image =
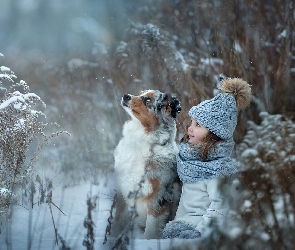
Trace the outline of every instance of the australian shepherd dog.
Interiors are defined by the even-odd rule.
[[[119,142],[114,153],[115,163],[115,174],[117,182],[117,199],[116,214],[112,230],[112,235],[117,236],[131,220],[130,211],[135,211],[134,228],[139,234],[134,235],[137,237],[142,236],[147,239],[156,238],[160,238],[164,227],[175,211],[178,205],[179,197],[179,192],[178,179],[176,167],[176,161],[177,147],[175,142],[176,132],[176,117],[181,110],[180,102],[174,94],[167,93],[163,93],[157,90],[147,90],[142,92],[137,96],[126,94],[122,97],[121,105],[130,116],[131,120],[127,121],[123,127],[123,136]]]

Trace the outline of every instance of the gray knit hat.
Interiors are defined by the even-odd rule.
[[[223,140],[227,140],[231,138],[236,127],[237,123],[238,110],[244,109],[250,104],[251,96],[251,89],[249,84],[245,81],[239,78],[228,78],[223,81],[221,88],[220,86],[221,93],[209,100],[206,100],[197,105],[192,107],[189,112],[189,116],[193,118],[198,122]]]

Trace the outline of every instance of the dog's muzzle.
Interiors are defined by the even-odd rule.
[[[125,95],[122,97],[122,105],[126,107],[129,107],[129,103],[131,99],[131,95],[127,94],[123,94]]]

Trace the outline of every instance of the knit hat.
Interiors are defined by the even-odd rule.
[[[245,81],[239,78],[228,78],[222,81],[224,82],[220,88],[221,93],[209,100],[206,100],[197,105],[192,107],[189,112],[189,116],[193,118],[198,122],[223,140],[227,140],[231,138],[236,127],[237,121],[238,111],[246,108],[250,104],[251,96],[251,89],[249,84]]]

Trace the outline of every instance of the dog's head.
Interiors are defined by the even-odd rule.
[[[150,132],[156,130],[159,125],[163,123],[169,125],[169,123],[174,122],[176,117],[181,111],[181,107],[179,99],[173,94],[169,93],[163,93],[157,90],[147,90],[140,92],[138,96],[126,94],[122,97],[121,104],[122,106],[132,118],[140,121],[145,128],[146,132]]]

